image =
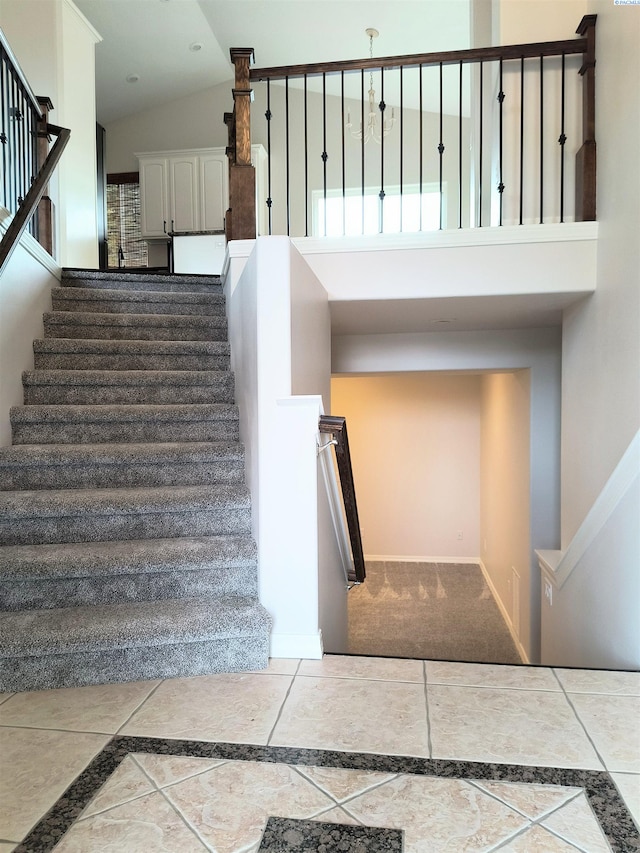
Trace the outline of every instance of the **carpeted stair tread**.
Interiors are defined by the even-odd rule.
[[[224,314],[224,297],[221,292],[205,293],[162,292],[151,290],[117,290],[75,287],[57,287],[52,289],[52,302],[54,311],[100,313],[116,313],[194,315],[205,316]]]
[[[14,445],[31,444],[116,443],[128,442],[233,441],[238,439],[239,427],[238,410],[236,404],[220,403],[194,403],[181,405],[158,404],[65,405],[61,404],[13,407],[10,412]]]
[[[161,403],[181,403],[232,402],[234,397],[234,379],[231,371],[158,371],[71,370],[56,369],[52,370],[35,370],[22,372],[25,405],[54,404]]]
[[[133,573],[155,573],[172,569],[188,572],[213,566],[229,569],[256,564],[257,550],[254,540],[247,536],[220,536],[206,537],[186,537],[178,539],[120,540],[107,542],[50,544],[7,546],[0,548],[0,574],[2,578],[28,579],[79,578],[100,575],[127,575]]]
[[[214,491],[207,486],[147,487],[103,489],[80,489],[24,490],[0,492],[0,516],[19,524],[20,519],[81,515],[111,515],[135,513],[139,515],[163,512],[181,512],[217,509],[229,506],[249,507],[249,495],[245,486],[238,484],[221,484]]]
[[[60,287],[52,289],[53,310],[44,315],[44,338],[34,342],[34,369],[23,372],[24,405],[10,409],[13,445],[0,451],[0,691],[15,691],[262,669],[268,664],[270,618],[258,601],[257,549],[252,537],[251,497],[244,482],[244,447],[240,442],[223,295],[219,277],[64,270]]]
[[[64,653],[157,646],[178,643],[191,643],[218,638],[250,637],[267,629],[271,621],[263,607],[253,598],[228,597],[224,598],[167,600],[160,602],[132,602],[84,608],[61,608],[53,610],[34,610],[6,613],[0,622],[0,659],[17,655],[42,656]]]
[[[44,314],[44,337],[157,340],[226,340],[227,322],[224,315],[145,314],[125,313],[121,314],[93,312],[51,311]]]
[[[250,499],[245,485],[221,483],[216,486],[171,486],[100,489],[37,490],[0,492],[0,545],[12,545],[123,540],[228,534],[249,534],[251,527]]]
[[[0,490],[103,487],[154,485],[181,485],[226,482],[242,482],[244,478],[244,446],[235,442],[196,442],[14,445],[0,448]]]
[[[230,349],[227,341],[179,341],[125,340],[56,338],[34,340],[34,369],[79,369],[144,370],[228,370],[230,365]]]
[[[123,290],[132,290],[136,289],[183,293],[188,292],[222,292],[220,276],[206,275],[195,275],[173,274],[142,271],[122,273],[118,271],[108,271],[73,269],[64,269],[62,273],[61,285],[65,287],[74,287]]]

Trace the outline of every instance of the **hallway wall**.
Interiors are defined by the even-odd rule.
[[[419,372],[368,376],[334,376],[332,380],[332,414],[346,416],[352,456],[365,555],[384,559],[407,558],[447,558],[472,559],[480,554],[480,449],[481,377],[474,375],[457,375]]]
[[[481,553],[484,566],[517,636],[529,636],[531,621],[531,601],[538,601],[538,582],[532,587],[531,571],[530,426],[531,390],[531,370],[521,370],[513,373],[494,373],[481,376],[482,407],[481,448]]]

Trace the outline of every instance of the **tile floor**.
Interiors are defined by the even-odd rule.
[[[155,851],[235,853],[313,850],[396,851],[401,837],[405,853],[476,851],[581,851],[585,853],[640,850],[640,674],[356,657],[327,656],[321,661],[275,660],[262,672],[0,695],[0,851],[28,851],[148,853]]]

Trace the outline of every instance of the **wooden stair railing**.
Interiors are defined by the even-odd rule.
[[[471,63],[498,62],[518,60],[523,64],[526,59],[539,58],[541,69],[543,58],[562,58],[563,68],[565,56],[582,55],[582,66],[579,72],[583,79],[582,143],[576,155],[575,188],[575,221],[595,220],[596,214],[595,63],[595,35],[596,15],[585,15],[576,31],[580,38],[528,44],[511,45],[422,54],[285,66],[257,69],[251,68],[254,52],[252,48],[231,49],[231,58],[235,65],[234,112],[224,115],[229,131],[230,205],[227,226],[227,239],[242,239],[255,237],[255,178],[252,172],[245,177],[242,171],[250,165],[250,103],[253,98],[250,81],[284,81],[286,87],[291,79],[302,79],[306,83],[307,78],[372,70],[438,67]],[[558,143],[563,147],[565,142],[563,129]],[[501,177],[498,190],[502,199],[503,186]],[[272,201],[269,189],[268,205],[270,214]],[[271,119],[269,105],[266,115],[268,124]],[[327,154],[326,149],[322,155],[326,165]],[[440,157],[444,148],[440,139]]]
[[[347,573],[349,582],[362,583],[365,579],[366,575],[355,489],[348,439],[346,421],[344,417],[321,415],[319,419],[319,432],[325,434],[331,434],[335,440],[335,451],[350,542],[353,561],[353,569]]]
[[[48,97],[36,97],[19,65],[3,32],[0,29],[0,76],[2,80],[0,99],[0,203],[13,217],[0,243],[0,274],[28,225],[32,234],[49,253],[53,254],[54,206],[48,195],[48,184],[70,136],[70,130],[49,123],[48,117],[53,105]],[[57,137],[53,147],[49,150],[52,135]]]
[[[70,137],[70,129],[46,123],[46,134],[57,137],[42,166],[9,225],[0,243],[0,275],[1,275],[13,251],[45,193],[50,180]]]

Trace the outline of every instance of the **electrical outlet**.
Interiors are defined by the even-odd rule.
[[[544,584],[544,596],[547,601],[549,606],[552,606],[553,591],[553,587],[551,582],[545,579]]]

